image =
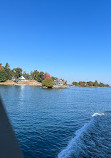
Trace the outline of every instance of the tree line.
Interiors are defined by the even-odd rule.
[[[21,76],[23,76],[26,78],[24,79],[31,80],[35,80],[39,82],[43,82],[43,80],[47,78],[51,78],[53,82],[54,79],[56,79],[56,77],[51,77],[48,73],[40,72],[37,70],[31,71],[30,73],[26,73],[26,72],[21,69],[23,68],[19,68],[19,67],[11,69],[9,64],[7,62],[4,67],[1,62],[0,64],[0,82],[5,82],[3,81],[11,80],[13,76],[16,80],[17,79]]]
[[[107,84],[105,84],[101,82],[99,84],[97,80],[93,81],[95,82],[90,81],[86,82],[82,81],[76,82],[72,82],[72,85],[75,86],[88,87],[111,87]]]
[[[49,88],[53,87],[53,81],[57,79],[57,77],[51,76],[50,75],[50,74],[40,71],[40,72],[37,70],[32,71],[29,73],[27,73],[20,68],[19,67],[11,69],[9,64],[7,62],[4,67],[1,62],[0,65],[0,82],[4,82],[8,80],[12,80],[13,77],[16,81],[19,77],[24,76],[26,80],[35,80],[42,83],[42,85],[47,87]],[[64,84],[65,84],[67,83],[68,82],[62,79]]]

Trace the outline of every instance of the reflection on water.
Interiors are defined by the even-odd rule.
[[[21,106],[23,103],[24,97],[25,93],[24,95],[24,90],[25,86],[23,85],[21,86],[19,86],[19,94],[18,98],[19,96],[19,102]]]

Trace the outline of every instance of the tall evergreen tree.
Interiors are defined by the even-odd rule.
[[[4,68],[4,69],[6,72],[6,79],[9,80],[12,78],[12,74],[10,68],[10,66],[7,62]]]

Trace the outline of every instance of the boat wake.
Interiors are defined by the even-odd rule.
[[[89,123],[85,124],[80,130],[76,131],[75,136],[69,143],[67,147],[58,154],[58,158],[95,158],[111,158],[111,111],[107,111],[103,113],[95,113],[93,114],[91,119]]]
[[[94,113],[92,116],[92,117],[97,116],[101,116],[105,114],[103,113]]]

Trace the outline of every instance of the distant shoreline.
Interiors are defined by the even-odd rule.
[[[40,82],[34,81],[36,80],[31,80],[24,82],[15,82],[11,80],[8,80],[4,82],[0,82],[0,85],[13,86],[23,86],[21,85],[28,86],[35,86],[42,87],[42,83]],[[70,87],[80,87],[85,88],[83,87],[94,88],[111,88],[111,87],[102,87],[96,86],[98,87],[94,86],[76,86],[72,85],[66,86],[66,85],[62,87],[54,87],[51,89],[58,89],[62,88],[62,89]],[[44,86],[43,88],[45,88]]]
[[[15,82],[11,80],[8,80],[4,82],[0,82],[0,85],[11,86],[32,86],[43,87],[41,88],[45,89],[48,87],[42,86],[42,83],[34,80],[30,80],[23,82]],[[68,88],[68,87],[64,85],[65,86],[59,87],[60,86],[56,87],[55,86],[51,88],[54,89],[63,89]]]
[[[96,86],[98,87],[94,86],[75,86],[72,85],[68,87],[79,87],[86,88],[84,87],[91,88],[111,88],[111,87],[102,87]]]

